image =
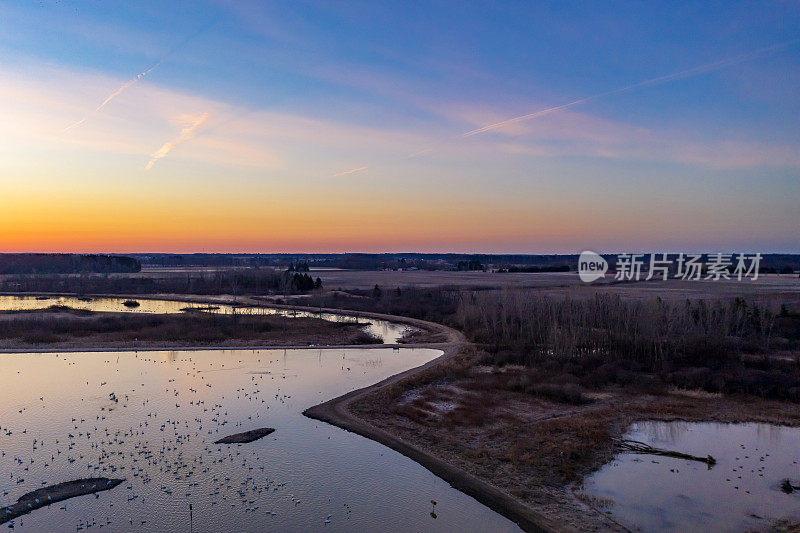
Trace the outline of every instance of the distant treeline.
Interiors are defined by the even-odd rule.
[[[141,271],[141,262],[133,257],[110,255],[49,254],[0,254],[0,274],[65,274],[88,273],[132,273]]]
[[[0,279],[0,292],[46,292],[80,294],[186,294],[217,295],[223,294],[244,295],[287,294],[300,293],[321,289],[323,284],[320,278],[313,279],[308,274],[293,272],[280,272],[271,268],[243,268],[209,272],[191,272],[184,275],[152,276],[141,275],[135,276],[110,276],[95,274],[72,275],[54,274],[33,274],[21,275]]]
[[[497,270],[498,273],[534,273],[557,272],[569,272],[571,268],[567,265],[561,265],[559,266],[511,266],[507,268],[502,268]]]
[[[291,263],[287,271],[292,272],[310,272],[310,267],[307,261],[299,261],[296,263]]]
[[[480,265],[488,269],[513,272],[562,272],[565,265],[576,271],[579,256],[575,254],[528,255],[524,254],[460,254],[392,253],[375,254],[363,253],[344,253],[340,254],[132,254],[146,266],[197,266],[272,267],[286,269],[292,266],[305,265],[311,268],[334,268],[359,270],[406,269],[433,270],[471,270],[470,265]],[[763,254],[760,264],[761,273],[789,273],[800,269],[800,254]],[[615,268],[617,254],[603,254],[611,268]],[[678,255],[670,254],[669,259],[675,261]],[[642,257],[649,262],[649,252]],[[539,270],[529,268],[538,266]],[[704,262],[709,258],[704,256]]]
[[[258,267],[287,265],[293,261],[295,256],[290,256],[282,254],[216,254],[206,253],[184,254],[160,254],[133,254],[144,266],[163,267],[196,267],[200,266],[217,267]]]
[[[456,270],[461,271],[485,271],[486,267],[477,259],[473,259],[468,261],[460,261],[457,263]]]

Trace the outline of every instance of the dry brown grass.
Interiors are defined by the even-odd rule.
[[[455,374],[428,372],[424,378],[415,377],[414,384],[394,389],[392,394],[377,393],[350,406],[355,414],[415,445],[490,482],[558,519],[571,520],[575,527],[610,527],[596,507],[580,500],[573,491],[584,477],[611,459],[615,451],[615,438],[620,438],[631,423],[638,420],[746,422],[750,421],[800,426],[800,412],[794,404],[745,396],[704,395],[699,399],[690,394],[636,395],[612,388],[594,396],[594,402],[578,405],[554,401],[500,386],[492,389],[489,384],[502,385],[501,375],[513,380],[518,370],[492,372],[480,367],[464,368],[463,361],[453,366]],[[441,409],[443,402],[449,403],[448,409]]]
[[[154,343],[166,345],[210,345],[231,343],[247,345],[360,344],[372,344],[382,342],[352,323],[327,321],[314,318],[292,318],[273,315],[223,315],[202,313],[168,314],[161,315],[120,313],[98,313],[60,309],[52,309],[44,312],[0,313],[0,347],[10,349],[34,347],[49,348],[84,346],[95,347]]]
[[[786,354],[798,348],[800,316],[780,312],[780,298],[702,302],[648,297],[626,299],[607,294],[586,294],[580,299],[522,290],[506,291],[431,291],[426,294],[438,308],[426,311],[481,344],[464,348],[458,356],[350,405],[355,414],[413,444],[500,487],[560,521],[581,529],[612,528],[596,505],[582,501],[572,491],[585,476],[612,458],[617,438],[636,420],[755,422],[800,425],[800,412],[796,404],[762,398],[789,394],[800,380],[800,360]],[[416,310],[386,290],[390,300],[379,305]],[[767,349],[784,350],[780,358],[767,354]]]

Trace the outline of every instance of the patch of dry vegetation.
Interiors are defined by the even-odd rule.
[[[383,342],[352,323],[327,321],[314,318],[294,318],[271,315],[228,315],[197,312],[182,314],[157,314],[101,313],[54,306],[48,310],[0,313],[0,348],[7,349],[36,347],[45,348],[82,347],[169,345],[275,345],[374,344]]]
[[[581,300],[526,291],[440,291],[425,291],[436,308],[426,313],[462,331],[473,343],[455,357],[351,404],[353,413],[413,444],[490,482],[532,505],[536,510],[579,529],[615,529],[594,503],[582,500],[576,491],[583,477],[611,459],[626,428],[636,420],[669,420],[739,422],[751,421],[800,426],[800,356],[800,315],[777,302],[755,302],[739,299],[720,301],[667,301],[657,298],[626,300],[603,292]],[[415,309],[400,295],[394,295],[382,306]]]
[[[800,413],[795,404],[750,396],[713,394],[681,391],[668,391],[659,395],[629,392],[618,386],[607,387],[601,392],[585,393],[583,401],[578,403],[531,393],[517,388],[513,383],[527,375],[524,367],[488,367],[480,364],[486,358],[472,348],[454,360],[369,396],[350,406],[355,414],[442,459],[484,479],[533,506],[539,512],[581,530],[614,529],[597,505],[581,500],[579,491],[581,479],[610,460],[616,451],[617,442],[631,423],[638,420],[746,422],[750,421],[800,426]]]
[[[597,390],[614,385],[641,392],[661,393],[673,387],[800,401],[800,315],[776,298],[770,301],[738,298],[723,300],[667,300],[656,297],[629,299],[599,291],[590,296],[544,295],[537,290],[468,291],[445,287],[386,290],[375,293],[313,295],[305,301],[308,305],[388,313],[442,323],[458,329],[488,354],[485,364],[501,366],[511,364],[529,368],[529,377],[520,377],[517,387],[539,395],[562,396],[581,402],[581,390]]]

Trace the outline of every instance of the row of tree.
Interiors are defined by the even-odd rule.
[[[294,272],[292,275],[290,270],[287,274],[290,280],[289,284],[291,289],[298,292],[307,292],[313,290],[317,290],[322,288],[322,281],[318,276],[315,281],[309,274]]]
[[[288,269],[289,272],[309,272],[310,270],[309,263],[306,261],[298,261],[291,263]]]
[[[73,254],[0,254],[0,274],[65,274],[88,273],[133,273],[141,271],[141,264],[136,258],[116,255],[99,255],[91,254],[87,255]]]

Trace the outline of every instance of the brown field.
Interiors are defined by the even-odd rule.
[[[519,288],[562,289],[566,287],[580,287],[584,290],[591,290],[598,285],[611,285],[605,289],[629,292],[632,287],[636,287],[636,292],[665,294],[672,293],[697,295],[704,294],[714,295],[759,292],[771,292],[800,291],[800,279],[795,275],[761,275],[757,281],[685,281],[679,280],[640,282],[612,283],[612,276],[608,275],[605,283],[600,281],[589,285],[582,283],[576,272],[560,273],[512,273],[440,271],[385,271],[322,270],[311,272],[312,276],[319,276],[327,290],[372,289],[376,283],[381,287],[390,289],[398,287],[436,287],[447,286],[467,288],[499,288],[508,287]]]

